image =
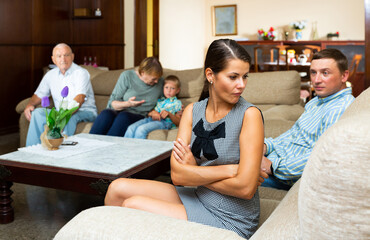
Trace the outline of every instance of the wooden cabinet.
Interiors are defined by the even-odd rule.
[[[254,47],[262,45],[275,45],[279,46],[288,45],[311,45],[318,46],[322,49],[330,48],[334,48],[338,49],[344,53],[348,60],[350,65],[352,59],[355,54],[362,54],[363,57],[358,66],[356,75],[351,79],[353,95],[356,97],[366,88],[365,71],[366,66],[365,61],[365,41],[359,41],[351,40],[353,41],[347,40],[349,41],[236,41],[241,45],[248,51],[252,58],[252,64],[254,64]],[[254,70],[253,66],[251,69]]]
[[[124,67],[124,0],[33,0],[27,1],[19,0],[0,1],[0,62],[1,66],[0,71],[0,102],[4,103],[0,120],[0,134],[17,131],[19,115],[14,110],[19,101],[31,96],[36,89],[43,75],[43,67],[51,63],[52,48],[58,43],[64,42],[70,45],[75,55],[75,63],[83,64],[84,56],[88,57],[97,58],[98,65],[106,66],[110,69],[119,69]],[[87,8],[94,12],[97,7],[101,10],[102,15],[98,17],[78,18],[74,16],[74,8]]]
[[[254,58],[253,53],[254,47],[261,45],[312,45],[321,47],[321,49],[330,48],[336,48],[342,51],[346,56],[350,62],[354,54],[363,54],[363,59],[360,63],[359,67],[357,71],[360,72],[365,72],[365,41],[358,41],[352,40],[354,41],[236,41],[246,49],[253,59],[252,62],[254,62]]]

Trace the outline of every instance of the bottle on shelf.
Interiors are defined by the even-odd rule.
[[[96,67],[94,68],[98,67],[97,62],[97,58],[98,57],[94,56],[94,60],[93,67]]]
[[[92,64],[92,57],[90,55],[89,58],[88,65],[91,66]]]
[[[88,65],[87,61],[87,57],[85,56],[84,55],[84,60],[83,65]]]
[[[95,11],[95,16],[99,16],[99,18],[102,14],[100,8],[97,8]]]

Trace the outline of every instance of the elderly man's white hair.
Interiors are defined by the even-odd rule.
[[[55,51],[55,50],[59,48],[68,48],[71,52],[72,53],[73,53],[71,47],[65,43],[60,43],[56,45],[53,49],[53,56]]]

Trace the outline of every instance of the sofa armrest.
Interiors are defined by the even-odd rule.
[[[30,99],[31,98],[28,98],[23,100],[17,104],[16,109],[15,109],[18,114],[22,114],[28,103]]]
[[[299,239],[300,228],[299,224],[298,211],[298,195],[300,183],[300,180],[293,185],[293,186],[288,192],[283,199],[272,213],[268,218],[250,239],[251,240],[261,240],[290,239]],[[269,193],[264,195],[270,195]],[[274,198],[277,196],[275,194]]]
[[[241,240],[242,238],[234,232],[183,220],[176,219],[143,211],[121,207],[113,207],[103,206],[91,208],[81,212],[66,224],[56,235],[54,240],[70,240],[85,239],[94,240],[103,239],[107,240],[120,239],[155,239],[159,240],[176,239],[203,239],[201,240],[234,239]]]

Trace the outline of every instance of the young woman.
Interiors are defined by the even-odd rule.
[[[248,239],[255,232],[259,218],[259,199],[257,189],[259,183],[264,134],[263,125],[263,119],[260,111],[240,96],[245,88],[250,65],[250,56],[245,50],[233,40],[225,39],[213,41],[208,50],[204,67],[206,81],[202,96],[206,98],[196,103],[189,105],[184,111],[180,124],[177,138],[171,158],[171,175],[174,185],[192,186],[197,188],[178,187],[157,181],[129,179],[118,179],[111,183],[105,199],[105,204],[133,208],[231,230]]]

